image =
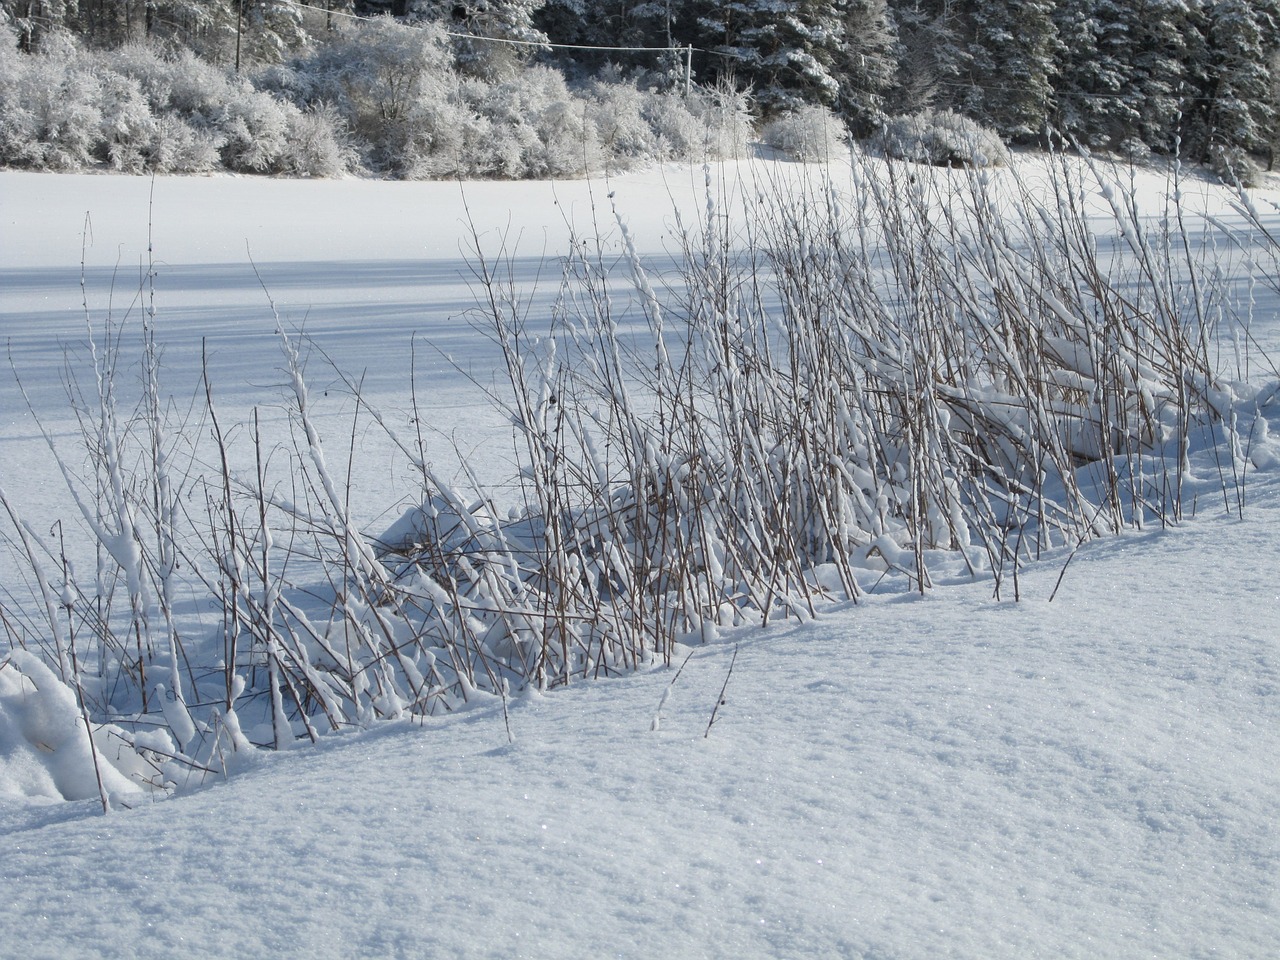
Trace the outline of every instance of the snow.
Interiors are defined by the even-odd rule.
[[[1267,957],[1280,945],[1280,652],[1279,485],[1275,453],[1255,457],[1243,520],[1226,517],[1206,471],[1196,514],[1178,529],[1134,532],[1053,555],[1021,572],[1020,602],[958,577],[921,598],[888,581],[854,606],[826,609],[817,621],[729,631],[664,668],[511,698],[417,725],[388,723],[297,751],[228,756],[231,776],[168,800],[117,791],[106,818],[80,763],[65,790],[41,747],[53,730],[84,739],[74,698],[39,695],[41,665],[20,652],[0,674],[0,940],[27,957],[755,957]],[[482,384],[497,358],[466,323],[464,200],[486,237],[522,234],[517,278],[532,279],[604,194],[604,185],[315,183],[229,178],[160,179],[145,179],[0,173],[0,331],[46,425],[58,437],[72,432],[58,380],[63,347],[83,335],[78,265],[86,210],[94,228],[85,271],[99,316],[116,262],[128,265],[116,310],[130,299],[151,226],[167,369],[183,391],[196,388],[201,337],[216,344],[216,379],[232,423],[284,382],[272,314],[245,247],[282,315],[365,380],[371,399],[403,406],[411,333],[425,333],[466,362]],[[58,483],[11,378],[0,378],[0,484],[46,528],[58,508]],[[642,254],[663,254],[674,202],[697,218],[699,172],[662,169],[609,183]],[[433,426],[472,450],[494,449],[504,426],[468,379],[437,358],[421,369]],[[373,439],[359,438],[353,480],[360,523],[399,516],[405,505]],[[312,400],[337,424],[350,411],[312,380]],[[0,559],[0,585],[17,593],[16,567]],[[1270,407],[1253,436],[1280,429]],[[481,467],[501,475],[500,453]]]
[[[1275,632],[1280,600],[1274,578],[1280,498],[1271,477],[1257,489],[1246,522],[1201,518],[1174,532],[1136,534],[1082,548],[1050,604],[1062,557],[1024,573],[1022,604],[993,601],[989,583],[948,586],[928,596],[878,595],[812,623],[743,632],[694,652],[650,730],[674,667],[512,701],[509,744],[499,707],[485,707],[421,727],[397,725],[257,761],[225,784],[102,819],[89,802],[51,807],[5,804],[0,933],[30,956],[182,956],[730,957],[752,956],[1031,957],[1267,956],[1280,939],[1280,771],[1280,657]],[[740,651],[714,729],[703,736],[736,643]]]

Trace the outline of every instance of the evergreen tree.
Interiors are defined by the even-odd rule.
[[[1133,138],[1139,119],[1139,111],[1128,94],[1131,74],[1129,29],[1115,0],[1061,0],[1055,13],[1060,58],[1055,85],[1057,112],[1053,122],[1059,130],[1090,146],[1118,146]]]
[[[831,0],[736,0],[728,3],[710,5],[698,21],[702,45],[709,47],[719,60],[718,73],[734,77],[738,83],[752,87],[758,104],[768,113],[805,101],[834,105],[839,97],[840,85],[835,73],[843,37],[842,10]]]
[[[1117,15],[1121,17],[1129,49],[1126,94],[1135,116],[1132,128],[1133,138],[1152,149],[1166,151],[1173,149],[1181,127],[1183,107],[1192,91],[1193,63],[1202,59],[1199,8],[1190,0],[1137,0],[1131,3],[1117,4]]]
[[[970,100],[971,86],[965,81],[970,72],[971,52],[963,40],[970,27],[967,10],[954,0],[891,0],[890,10],[896,29],[897,76],[888,99],[888,111],[892,114],[910,114],[934,106],[958,107]]]
[[[587,0],[548,0],[534,22],[555,43],[612,48],[661,48],[685,45],[690,42],[688,8],[690,4],[683,0],[619,0],[607,3],[592,3]],[[638,50],[603,49],[595,50],[580,49],[558,52],[556,59],[595,71],[610,63],[648,71],[663,71],[683,77],[684,61],[682,56]]]
[[[857,136],[866,136],[882,125],[885,116],[888,96],[894,84],[897,70],[897,36],[887,0],[845,0],[842,18],[842,42],[835,63],[835,72],[839,87],[838,107]]]
[[[490,79],[499,79],[510,75],[539,45],[547,42],[548,38],[535,24],[535,18],[546,0],[407,0],[407,12],[411,18],[441,23],[453,33],[461,35],[455,37],[455,56],[460,70]]]
[[[1053,0],[987,0],[976,5],[973,14],[973,37],[971,43],[971,58],[976,99],[966,107],[1008,139],[1031,139],[1041,134],[1051,115],[1054,94],[1053,83],[1057,70],[1059,42],[1053,18]]]
[[[1216,0],[1206,9],[1205,32],[1205,55],[1201,76],[1199,147],[1206,152],[1214,147],[1247,151],[1261,151],[1269,147],[1275,116],[1271,65],[1277,46],[1277,21],[1275,4],[1270,0]]]

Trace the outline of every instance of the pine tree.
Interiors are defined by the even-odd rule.
[[[1128,75],[1125,89],[1129,104],[1136,115],[1132,129],[1134,139],[1155,150],[1171,151],[1180,133],[1181,115],[1188,98],[1191,94],[1192,64],[1202,57],[1200,53],[1202,31],[1198,7],[1190,0],[1137,0],[1132,3],[1117,4],[1117,13],[1122,19],[1128,44]]]
[[[1059,41],[1053,18],[1053,0],[988,0],[975,6],[973,17],[972,61],[974,83],[979,98],[968,107],[982,120],[1010,139],[1030,139],[1041,135],[1052,113],[1054,93],[1053,83],[1059,58]]]
[[[1061,0],[1055,12],[1055,22],[1058,34],[1060,58],[1055,85],[1057,112],[1054,121],[1056,128],[1088,146],[1120,146],[1134,136],[1140,115],[1127,93],[1131,77],[1129,29],[1115,0]]]
[[[709,47],[719,60],[718,72],[752,88],[757,101],[766,112],[780,110],[804,101],[834,105],[839,98],[840,84],[835,74],[843,33],[840,8],[828,0],[739,0],[709,6],[698,19],[701,44]]]
[[[896,48],[897,76],[889,95],[887,109],[890,114],[909,114],[934,106],[958,107],[971,100],[972,87],[966,80],[970,74],[971,52],[963,40],[969,29],[968,9],[955,0],[890,0],[890,11],[896,30],[897,44]]]
[[[490,79],[507,77],[540,45],[549,39],[535,24],[535,18],[546,0],[408,0],[407,9],[410,17],[441,23],[460,37],[455,37],[455,56],[460,70]]]
[[[891,13],[885,0],[846,0],[842,14],[842,40],[834,68],[839,87],[838,106],[856,135],[867,136],[882,124],[886,114],[887,98],[894,84],[897,70],[897,37]]]
[[[594,72],[609,64],[631,67],[645,71],[673,71],[683,78],[684,58],[662,52],[647,52],[644,48],[666,48],[691,43],[689,5],[685,0],[616,0],[606,3],[592,3],[587,0],[549,0],[535,18],[535,24],[555,43],[612,48],[642,48],[634,50],[614,49],[561,51],[556,58],[562,62],[575,64]]]
[[[1217,0],[1206,9],[1205,34],[1205,58],[1203,62],[1200,104],[1202,120],[1198,145],[1207,152],[1215,147],[1260,152],[1269,146],[1275,117],[1271,65],[1277,46],[1277,11],[1272,0]]]

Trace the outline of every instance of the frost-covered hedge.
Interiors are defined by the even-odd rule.
[[[69,171],[96,166],[127,172],[193,173],[219,169],[299,176],[337,176],[360,170],[410,178],[471,177],[532,178],[576,176],[658,160],[717,158],[741,154],[750,125],[745,101],[698,90],[689,96],[641,88],[615,79],[572,89],[559,71],[531,65],[497,80],[486,80],[458,72],[449,40],[438,26],[407,27],[386,19],[356,25],[311,53],[248,77],[203,61],[189,51],[170,53],[137,44],[110,52],[82,51],[70,34],[46,33],[37,53],[21,53],[10,27],[0,35],[0,165]]]
[[[1209,154],[1209,168],[1226,184],[1237,184],[1246,188],[1256,188],[1264,185],[1265,178],[1261,167],[1247,152],[1238,147],[1231,147],[1218,144],[1211,147]]]

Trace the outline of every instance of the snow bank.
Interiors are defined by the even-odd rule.
[[[133,737],[115,725],[94,725],[91,741],[74,692],[34,655],[25,650],[12,650],[0,663],[0,797],[21,797],[39,800],[82,800],[107,796],[116,804],[135,805],[144,793],[158,785],[159,768],[135,750]]]

